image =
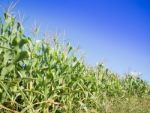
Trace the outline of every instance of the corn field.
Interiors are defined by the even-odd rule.
[[[148,83],[143,80],[137,75],[135,75],[128,73],[122,77],[108,69],[101,63],[95,66],[89,66],[78,57],[76,55],[73,48],[70,43],[66,43],[62,45],[59,41],[57,37],[54,36],[52,43],[44,40],[38,41],[33,40],[33,38],[25,35],[23,27],[21,23],[17,21],[16,17],[6,12],[0,19],[0,113],[150,113],[150,87]]]

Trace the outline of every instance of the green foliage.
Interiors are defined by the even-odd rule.
[[[15,17],[14,17],[7,13],[4,13],[4,20],[0,22],[0,112],[5,113],[47,113],[51,112],[54,113],[90,113],[108,113],[119,112],[123,113],[123,111],[137,113],[136,109],[129,108],[128,104],[130,104],[131,100],[137,102],[140,107],[145,103],[139,104],[139,103],[148,99],[150,92],[150,88],[148,84],[144,81],[138,77],[128,74],[125,78],[121,78],[116,74],[107,69],[103,64],[99,64],[95,67],[88,67],[80,60],[74,55],[72,46],[68,43],[62,46],[58,41],[57,38],[54,38],[54,46],[48,43],[43,40],[37,42],[26,36],[24,33],[22,25],[16,21]],[[148,107],[149,103],[146,100],[145,108],[145,112],[149,112]],[[114,106],[121,103],[124,103],[125,107],[121,104],[123,106]],[[132,103],[133,106],[137,103]]]

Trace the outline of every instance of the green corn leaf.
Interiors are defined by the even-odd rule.
[[[11,64],[6,67],[3,67],[2,71],[1,72],[1,76],[4,76],[11,72],[11,71],[15,69],[15,65]]]
[[[22,51],[18,53],[15,59],[15,61],[19,61],[24,60],[28,58],[29,58],[29,52],[27,51]]]
[[[29,43],[28,39],[22,38],[24,39],[21,39],[19,43],[19,47],[21,47],[25,44]]]

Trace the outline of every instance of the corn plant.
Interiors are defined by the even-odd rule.
[[[121,109],[128,111],[132,111],[131,109],[127,110],[128,106],[117,109],[115,105],[123,101],[125,106],[129,99],[139,99],[148,100],[150,92],[150,88],[148,84],[144,81],[138,77],[132,75],[128,75],[124,78],[119,77],[118,74],[113,73],[102,64],[98,64],[97,66],[93,67],[88,66],[81,60],[76,56],[70,43],[66,43],[65,45],[61,45],[57,39],[59,38],[53,37],[54,44],[49,43],[43,40],[35,41],[24,33],[23,26],[17,21],[15,17],[10,14],[6,12],[0,22],[0,112],[3,113],[78,113],[107,113],[120,112]],[[145,102],[149,104],[144,105],[150,105],[149,100]],[[146,111],[149,112],[147,106],[145,106]],[[139,107],[143,107],[140,103]],[[135,109],[134,112],[137,113]]]

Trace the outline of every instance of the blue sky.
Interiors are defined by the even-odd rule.
[[[142,78],[150,82],[150,0],[20,0],[16,8],[16,10],[20,12],[25,15],[25,21],[24,23],[27,31],[32,25],[35,21],[40,24],[42,31],[48,31],[52,32],[54,31],[65,32],[65,38],[70,40],[74,46],[80,45],[82,51],[84,51],[87,62],[88,63],[93,65],[99,62],[103,61],[106,65],[108,67],[115,72],[122,74],[128,71],[137,71],[143,73]],[[9,3],[12,0],[2,0],[0,3],[5,4]]]

